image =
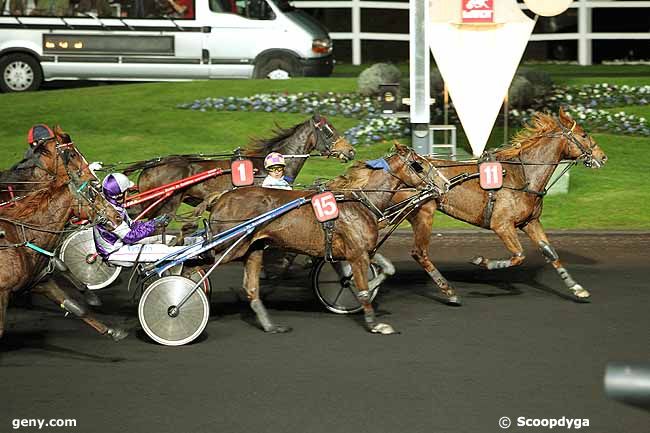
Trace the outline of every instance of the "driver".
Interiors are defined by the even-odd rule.
[[[161,236],[153,236],[157,229],[165,226],[169,223],[171,218],[167,215],[162,215],[145,222],[131,220],[123,205],[126,193],[134,184],[123,173],[111,173],[102,181],[102,192],[106,198],[121,214],[123,221],[118,227],[112,229],[104,224],[98,224],[94,226],[93,231],[94,240],[97,252],[110,263],[120,266],[132,266],[137,262],[155,262],[172,253],[185,248],[185,246],[169,246],[162,243]]]
[[[282,154],[275,152],[271,152],[265,157],[264,164],[265,169],[269,173],[262,183],[262,187],[269,188],[291,190],[291,186],[284,177],[284,174],[286,165],[284,156]]]

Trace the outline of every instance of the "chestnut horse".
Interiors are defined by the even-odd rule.
[[[290,128],[276,130],[277,135],[270,139],[261,139],[253,141],[243,152],[243,156],[251,159],[258,173],[264,173],[264,157],[272,152],[287,154],[309,154],[316,150],[322,155],[339,157],[343,162],[354,158],[355,150],[327,119],[316,114],[311,118]],[[125,169],[123,173],[127,174],[141,169],[137,183],[140,191],[145,191],[208,170],[216,168],[230,169],[230,160],[211,160],[193,156],[171,156],[165,158],[134,164]],[[165,214],[175,215],[177,209],[183,202],[195,207],[216,191],[225,191],[232,188],[230,176],[217,176],[183,190],[152,209],[150,216]],[[288,158],[285,175],[291,182],[296,178],[306,160],[305,158]],[[133,211],[137,213],[142,210],[135,205]]]
[[[522,230],[538,246],[546,260],[551,263],[573,296],[578,300],[586,300],[590,293],[573,279],[563,265],[543,230],[540,220],[546,188],[553,172],[562,160],[582,161],[586,167],[599,168],[606,163],[607,157],[603,151],[587,133],[570,116],[560,109],[558,118],[539,113],[532,118],[532,123],[514,137],[514,146],[493,152],[494,160],[500,161],[506,172],[501,189],[491,195],[479,185],[477,164],[429,159],[452,184],[450,191],[425,204],[408,218],[414,233],[414,245],[410,254],[425,270],[437,285],[441,294],[448,303],[457,305],[460,301],[454,289],[435,267],[428,256],[434,214],[436,210],[468,223],[494,231],[511,253],[511,257],[504,259],[491,259],[479,256],[471,262],[487,270],[506,268],[519,265],[526,259],[516,229]],[[411,191],[395,194],[394,200],[398,201],[412,195]],[[470,180],[462,181],[463,176],[473,174]]]
[[[0,338],[4,332],[6,312],[10,293],[22,290],[27,290],[34,286],[33,292],[43,294],[66,310],[80,318],[99,332],[110,336],[116,341],[126,337],[126,332],[118,328],[111,328],[89,315],[84,304],[71,297],[52,280],[45,279],[52,270],[66,270],[56,257],[48,257],[37,249],[53,252],[59,242],[65,226],[73,215],[82,218],[99,216],[116,225],[121,223],[119,213],[98,193],[94,192],[89,183],[97,179],[89,170],[86,161],[71,142],[67,141],[68,136],[59,132],[61,128],[55,128],[55,137],[49,140],[55,142],[54,156],[45,148],[52,143],[39,144],[44,148],[38,150],[45,155],[55,157],[48,160],[54,164],[45,167],[53,176],[52,180],[45,186],[34,191],[15,203],[0,210],[0,231],[3,235],[0,239]]]
[[[223,259],[225,263],[242,257],[245,267],[243,285],[251,306],[264,330],[268,332],[287,332],[289,328],[277,325],[272,322],[259,296],[259,283],[264,247],[269,244],[292,252],[315,256],[324,256],[327,248],[322,224],[317,221],[311,206],[302,206],[273,220],[255,231],[238,245]],[[332,236],[331,251],[333,257],[348,261],[351,265],[357,296],[363,307],[367,327],[370,332],[388,334],[395,332],[391,326],[376,321],[368,287],[367,270],[370,265],[369,254],[375,246],[378,238],[378,226],[376,214],[360,202],[349,199],[338,203],[339,213]],[[381,210],[388,206],[397,189],[403,186],[413,187],[419,189],[430,188],[433,181],[430,177],[432,165],[409,148],[396,143],[396,153],[386,158],[385,169],[372,169],[361,163],[357,163],[344,174],[327,185],[334,192],[346,192],[363,189],[374,207]],[[230,191],[220,195],[212,205],[210,217],[211,228],[215,233],[223,231],[243,220],[247,220],[298,198],[312,196],[314,191],[291,191],[254,187],[248,187]]]

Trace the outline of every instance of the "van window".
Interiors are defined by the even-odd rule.
[[[234,13],[249,19],[266,20],[271,20],[276,18],[270,6],[266,2],[265,0],[210,0],[210,7],[213,12],[217,12]]]
[[[195,19],[195,0],[0,0],[0,14],[8,16],[59,17],[65,18],[94,16],[101,18],[119,17],[124,18],[141,18],[158,19],[162,18],[185,19]]]

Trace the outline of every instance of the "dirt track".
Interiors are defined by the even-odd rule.
[[[388,337],[366,334],[361,325],[361,317],[338,316],[323,311],[306,287],[307,273],[296,272],[292,278],[264,288],[270,313],[278,323],[293,325],[293,333],[282,335],[266,335],[254,325],[247,305],[238,301],[235,293],[241,282],[241,266],[228,264],[215,275],[212,318],[203,337],[187,347],[171,348],[154,345],[138,330],[136,314],[123,285],[105,291],[102,318],[133,328],[130,338],[117,344],[96,335],[77,320],[65,319],[56,308],[36,299],[32,308],[15,307],[9,311],[9,329],[0,344],[0,381],[3,393],[0,409],[0,432],[12,431],[12,418],[76,418],[78,427],[42,429],[49,432],[145,432],[160,433],[243,432],[322,433],[349,432],[378,433],[499,432],[498,418],[588,418],[590,425],[581,431],[605,433],[648,433],[650,414],[605,399],[601,381],[607,361],[650,361],[650,293],[647,277],[650,254],[650,234],[553,233],[550,237],[569,271],[593,296],[591,304],[579,304],[563,298],[561,281],[530,243],[526,243],[528,260],[521,268],[488,272],[476,269],[466,261],[473,255],[506,256],[497,239],[492,234],[447,232],[434,238],[431,256],[463,296],[464,306],[455,309],[429,299],[431,282],[408,255],[410,236],[400,232],[383,249],[395,263],[399,272],[383,286],[376,308],[402,334]],[[509,431],[549,431],[543,427],[513,428]]]

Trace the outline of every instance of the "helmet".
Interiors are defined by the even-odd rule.
[[[48,125],[44,124],[36,124],[30,128],[28,132],[27,141],[29,145],[33,145],[40,140],[46,139],[54,137],[54,133]]]
[[[286,166],[285,160],[283,155],[279,153],[275,152],[271,152],[273,153],[270,153],[265,157],[264,164],[265,169],[268,169],[269,167],[277,165]]]
[[[134,184],[128,177],[121,173],[112,173],[105,177],[102,183],[102,189],[105,196],[112,199],[116,199],[123,194],[130,188],[134,186]]]

